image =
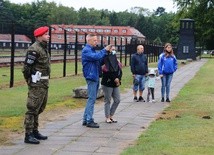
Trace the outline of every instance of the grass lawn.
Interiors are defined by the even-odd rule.
[[[0,89],[3,88],[9,88],[10,78],[10,67],[0,67]],[[63,77],[63,63],[52,63],[51,66],[51,78],[59,78]],[[14,86],[21,85],[22,85],[24,81],[23,79],[22,68],[23,67],[22,65],[18,65],[14,67]],[[74,61],[67,61],[66,66],[66,76],[71,76],[75,75],[75,65]],[[78,74],[82,74],[82,66],[81,62],[78,62],[77,67],[77,72]],[[129,59],[127,56],[127,67],[129,64]],[[123,65],[125,62],[125,58],[123,58],[122,61]]]
[[[0,69],[0,88],[5,87],[9,87],[10,77],[10,67],[3,67],[1,68]],[[51,64],[51,78],[56,78],[63,77],[63,63],[55,63]],[[19,83],[23,83],[22,65],[17,65],[19,66],[15,66],[14,71],[14,84],[15,86],[21,84]],[[72,62],[68,61],[66,65],[66,76],[70,76],[75,74],[75,66],[74,62]],[[81,62],[78,62],[78,74],[81,74],[82,72],[82,67]]]
[[[209,54],[202,54],[201,57],[204,58],[209,58],[213,59],[214,57],[214,56],[212,56]]]
[[[172,101],[170,106],[164,111],[156,121],[151,124],[148,129],[140,136],[135,145],[131,147],[126,149],[121,155],[185,155],[213,155],[214,149],[214,94],[214,79],[213,81],[214,73],[214,60],[209,60],[200,70],[194,78],[181,90],[176,98]],[[211,117],[211,119],[205,119],[201,117],[207,118]]]

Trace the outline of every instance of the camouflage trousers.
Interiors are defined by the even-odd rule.
[[[27,102],[27,112],[25,114],[25,122],[24,120],[25,129],[26,133],[29,133],[35,131],[33,130],[38,130],[39,122],[38,123],[39,114],[43,112],[46,106],[48,95],[48,88],[36,87],[29,87]]]

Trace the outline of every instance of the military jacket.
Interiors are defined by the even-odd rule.
[[[50,76],[51,69],[50,68],[50,55],[47,50],[47,44],[42,42],[37,41],[29,47],[26,54],[26,58],[25,58],[23,70],[22,70],[24,77],[26,80],[29,86],[39,86],[43,87],[48,88],[49,82],[49,80],[47,79],[42,79],[39,81],[38,81],[35,83],[32,82],[31,76],[33,73],[33,75],[38,71],[42,73],[42,77],[46,76]]]

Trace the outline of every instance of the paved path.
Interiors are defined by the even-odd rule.
[[[118,123],[110,124],[105,123],[104,115],[103,104],[96,105],[94,115],[95,119],[100,125],[100,129],[93,129],[85,127],[81,125],[82,119],[83,109],[78,111],[77,111],[67,118],[63,120],[59,121],[51,122],[45,125],[43,129],[41,129],[40,132],[49,136],[48,140],[42,141],[40,145],[36,145],[24,144],[23,139],[19,139],[11,146],[4,146],[0,147],[0,154],[3,155],[50,155],[72,155],[70,154],[79,155],[116,155],[121,153],[123,149],[132,144],[138,137],[149,125],[157,116],[161,112],[170,104],[158,102],[154,103],[145,103],[133,102],[132,90],[121,96],[122,99],[120,104],[114,117],[118,120]],[[206,61],[204,59],[199,61],[193,62],[183,67],[176,72],[173,78],[172,85],[171,97],[173,98],[177,95],[179,91],[189,80],[193,78],[196,73],[200,68]],[[156,100],[160,102],[160,79],[157,82],[156,96]]]

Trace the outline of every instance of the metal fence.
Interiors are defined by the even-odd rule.
[[[20,51],[23,51],[33,43],[25,42],[20,43],[16,40],[15,39],[15,35],[20,33],[21,32],[16,30],[16,25],[13,23],[9,24],[10,28],[5,31],[3,31],[4,23],[0,23],[1,27],[0,34],[6,33],[8,34],[9,33],[11,37],[11,40],[0,40],[0,65],[1,67],[8,66],[10,67],[10,80],[9,87],[13,87],[14,85],[14,65],[18,64],[23,62],[25,58],[25,53]],[[60,43],[62,44],[61,49],[56,50],[52,48],[53,42],[52,44],[51,37],[51,26],[50,29],[49,33],[50,37],[50,40],[48,46],[48,50],[51,55],[51,60],[53,64],[56,61],[61,61],[63,62],[63,66],[62,70],[63,72],[62,77],[66,77],[66,72],[67,60],[71,60],[75,62],[75,70],[73,74],[76,75],[78,74],[78,62],[81,61],[81,51],[84,46],[86,42],[86,38],[85,38],[85,42],[83,43],[78,42],[78,32],[75,33],[75,42],[71,43],[67,43],[66,35],[68,31],[64,30],[64,43]],[[125,66],[129,66],[131,61],[131,54],[137,51],[136,50],[136,49],[139,44],[137,40],[133,41],[130,42],[132,43],[127,43],[127,38],[123,37],[124,40],[125,38],[125,42],[120,41],[120,42],[115,39],[114,44],[118,52],[117,53],[118,58],[123,65]],[[146,43],[142,45],[144,45],[145,53],[147,55],[149,63],[150,62],[157,62],[159,54],[163,51],[163,46],[161,45],[157,45]],[[105,44],[101,38],[101,43],[97,46],[96,50],[100,50],[100,49],[104,48]],[[26,35],[30,36],[28,32],[28,34],[22,33]],[[33,40],[32,34],[31,33],[31,39]],[[109,43],[111,42],[109,36]],[[2,46],[5,45],[4,47]],[[86,33],[85,36],[86,37]]]

